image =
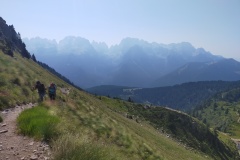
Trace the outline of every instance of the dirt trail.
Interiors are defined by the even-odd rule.
[[[0,125],[0,160],[46,160],[50,159],[51,155],[49,147],[46,143],[37,141],[34,141],[34,139],[20,135],[17,132],[16,123],[16,119],[19,114],[20,113],[25,109],[33,107],[34,105],[30,103],[30,104],[19,106],[17,106],[14,108],[6,110],[0,113],[3,119],[3,121]]]

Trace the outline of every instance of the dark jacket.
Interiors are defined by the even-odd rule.
[[[38,89],[38,92],[41,93],[45,93],[45,88],[44,84],[40,83],[38,83],[35,85],[35,89]]]

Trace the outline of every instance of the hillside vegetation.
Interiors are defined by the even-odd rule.
[[[143,106],[118,100],[110,99],[106,97],[96,97],[74,88],[70,86],[42,68],[37,64],[31,60],[22,57],[16,53],[14,55],[15,58],[5,55],[0,51],[1,63],[1,68],[5,71],[0,73],[5,80],[1,88],[1,109],[23,103],[33,102],[37,102],[37,92],[30,89],[37,79],[46,84],[54,81],[60,88],[62,86],[71,88],[71,93],[67,96],[63,94],[58,90],[57,95],[57,99],[54,103],[47,99],[40,107],[46,108],[49,114],[59,117],[60,121],[55,129],[56,134],[48,139],[53,148],[55,158],[70,156],[74,160],[74,155],[79,153],[75,149],[85,147],[99,157],[103,156],[103,159],[186,159],[189,157],[196,159],[222,159],[221,157],[228,159],[234,159],[235,154],[230,150],[220,153],[220,150],[210,149],[206,151],[200,149],[189,145],[185,146],[184,136],[181,135],[177,137],[171,130],[172,125],[180,129],[179,123],[175,125],[175,120],[170,117],[167,119],[149,118],[151,111],[158,113],[154,110],[146,110],[146,113],[142,112]],[[192,123],[191,118],[189,120],[186,115],[178,113],[174,111],[159,108],[159,112],[165,113],[168,115],[183,115],[182,119]],[[127,114],[139,116],[139,119],[131,118],[125,115]],[[161,125],[164,131],[157,130]],[[12,81],[18,77],[19,82]],[[31,123],[31,118],[27,121]],[[87,154],[84,150],[82,154]],[[25,88],[25,92],[22,90]]]
[[[194,116],[215,130],[222,131],[220,132],[228,133],[231,137],[236,139],[240,139],[240,87],[236,87],[236,88],[225,91],[218,94],[207,101],[202,105],[197,108],[193,111],[193,116]]]
[[[194,82],[184,83],[184,84],[165,87],[149,88],[138,88],[118,86],[101,86],[93,87],[86,90],[93,94],[108,96],[120,98],[126,100],[130,97],[134,102],[151,104],[161,106],[165,106],[183,111],[187,112],[193,109],[198,106],[211,97],[217,93],[230,89],[232,89],[240,86],[240,81],[226,82],[228,81],[202,81],[198,82]]]
[[[43,70],[43,68],[33,61],[22,57],[18,54],[16,53],[14,54],[14,58],[9,56],[4,55],[0,50],[0,57],[1,55],[0,64],[0,71],[1,69],[0,76],[0,109],[3,109],[7,107],[11,107],[16,105],[17,104],[27,103],[32,102],[36,102],[38,99],[38,95],[36,91],[32,90],[33,86],[34,86],[36,81],[39,80],[46,85],[52,83],[50,82],[54,82],[59,86],[63,86],[68,85],[62,81],[56,77],[55,77],[49,72],[45,70]]]
[[[38,92],[31,89],[37,80],[47,85],[53,82],[58,86],[56,101],[50,101],[47,96],[43,103],[38,103],[37,107],[26,110],[19,116],[17,121],[19,132],[24,135],[32,136],[37,140],[43,140],[49,143],[52,149],[53,160],[66,159],[77,160],[81,159],[102,160],[111,159],[122,160],[126,159],[137,160],[141,159],[156,160],[173,160],[180,159],[184,160],[189,159],[199,160],[214,159],[238,159],[236,149],[229,144],[224,143],[220,140],[203,124],[185,114],[163,108],[147,108],[142,105],[127,102],[120,100],[94,96],[76,88],[68,84],[43,68],[29,57],[22,54],[15,47],[10,47],[12,54],[8,54],[1,48],[0,53],[0,110],[2,110],[26,103],[34,103],[38,101]],[[14,42],[5,36],[2,36],[1,47],[4,48],[7,41]],[[70,94],[63,94],[59,88],[70,88]]]

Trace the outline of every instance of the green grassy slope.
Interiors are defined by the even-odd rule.
[[[103,150],[112,151],[107,155],[107,159],[111,159],[112,155],[110,153],[117,155],[115,159],[187,159],[190,157],[193,159],[206,159],[205,154],[195,151],[187,150],[177,142],[161,134],[150,125],[145,122],[141,124],[127,118],[121,114],[109,108],[119,107],[115,101],[114,101],[109,104],[93,96],[70,86],[45,70],[31,60],[23,58],[16,53],[14,53],[15,58],[5,55],[0,50],[0,78],[0,98],[1,110],[8,107],[11,107],[17,104],[32,102],[36,102],[38,97],[37,92],[31,90],[36,80],[40,80],[47,85],[51,82],[55,82],[59,86],[71,87],[71,92],[69,96],[61,94],[58,89],[57,94],[58,96],[56,102],[45,101],[45,106],[48,106],[49,113],[53,114],[60,118],[61,122],[57,128],[58,132],[58,136],[53,138],[51,142],[56,157],[60,155],[59,147],[54,146],[61,146],[63,150],[70,150],[71,146],[82,145],[100,146]],[[59,145],[63,143],[63,142],[69,144],[68,148],[64,145]]]
[[[231,140],[237,141],[239,141],[240,137],[240,88],[236,86],[236,88],[220,93],[216,95],[210,99],[201,106],[195,110],[193,112],[193,116],[194,116],[203,122],[213,130],[218,136],[221,139],[227,144],[231,147],[233,148],[233,141]],[[240,154],[240,149],[239,152]]]
[[[238,88],[233,89],[220,93],[212,98],[199,108],[193,112],[193,115],[202,121],[215,130],[218,130],[222,132],[228,133],[231,137],[236,139],[240,139],[240,87]]]
[[[165,108],[159,107],[151,107],[149,108],[145,106],[138,104],[130,103],[121,101],[120,100],[118,104],[113,100],[106,98],[101,98],[106,102],[110,101],[114,102],[112,106],[119,106],[112,109],[121,113],[128,113],[127,117],[134,120],[139,123],[143,120],[149,121],[147,122],[159,130],[159,132],[163,133],[178,140],[179,143],[184,143],[185,147],[191,150],[200,150],[205,153],[207,153],[213,157],[218,158],[216,157],[221,157],[221,159],[229,159],[226,157],[232,156],[233,154],[237,156],[237,151],[235,145],[232,143],[224,143],[222,139],[219,140],[216,136],[216,133],[210,131],[207,126],[200,122],[196,119],[189,116],[178,111],[170,110]],[[227,148],[230,147],[232,151]],[[229,136],[228,138],[229,142],[230,140]]]
[[[36,81],[39,80],[47,86],[48,85],[52,82],[54,82],[59,86],[69,86],[58,78],[54,76],[47,71],[42,68],[37,64],[31,60],[24,58],[23,58],[17,53],[14,54],[15,58],[8,56],[6,56],[0,49],[0,105],[0,109],[5,109],[3,108],[14,106],[17,104],[27,103],[32,102],[36,102],[38,98],[38,96],[37,92],[32,90],[33,86],[34,86]]]
[[[61,120],[56,128],[57,136],[55,136],[49,141],[53,149],[53,153],[56,160],[60,157],[70,158],[75,159],[72,156],[78,157],[86,154],[91,156],[102,157],[102,159],[168,159],[172,160],[179,159],[222,159],[216,154],[214,158],[210,153],[206,154],[197,149],[191,149],[173,138],[169,137],[165,133],[161,133],[151,125],[151,120],[144,116],[139,121],[135,119],[130,119],[126,117],[126,113],[135,114],[138,108],[134,109],[138,105],[117,100],[110,99],[105,97],[99,98],[82,91],[78,90],[64,82],[47,71],[31,60],[21,57],[18,53],[14,53],[14,57],[7,56],[0,51],[0,104],[1,110],[19,104],[31,102],[36,102],[38,98],[37,92],[31,90],[36,80],[40,80],[46,85],[52,82],[56,83],[58,87],[62,86],[71,88],[71,92],[68,96],[64,95],[58,89],[57,94],[57,101],[51,102],[47,97],[43,105],[50,114],[58,117]],[[78,155],[76,148],[88,148],[80,152],[83,155]],[[165,110],[166,113],[175,113],[175,111]],[[233,157],[226,155],[228,159],[233,159]]]

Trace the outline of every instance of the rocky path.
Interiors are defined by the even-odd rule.
[[[4,111],[0,113],[3,119],[3,121],[0,125],[0,160],[46,160],[50,159],[51,155],[49,147],[46,143],[37,141],[34,141],[34,139],[20,135],[17,132],[16,123],[16,119],[19,114],[20,113],[25,109],[33,107],[34,105],[30,103],[31,104],[21,106],[17,106],[14,108],[7,110]]]

